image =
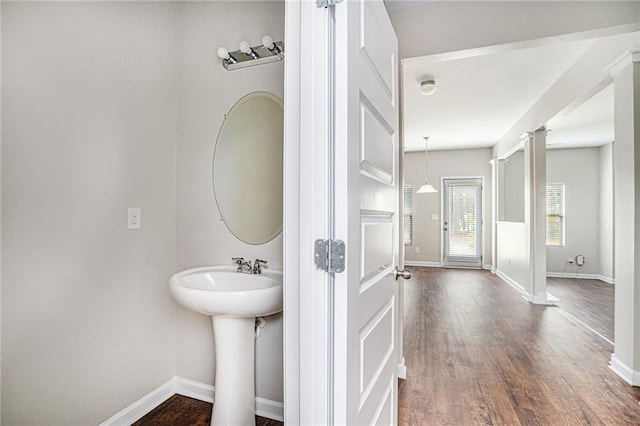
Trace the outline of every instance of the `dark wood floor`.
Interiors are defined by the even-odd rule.
[[[564,316],[559,308],[531,305],[497,277],[486,271],[414,268],[414,278],[405,284],[405,355],[408,371],[407,380],[401,381],[399,395],[399,423],[405,425],[422,425],[441,424],[464,425],[488,424],[497,425],[519,425],[640,424],[640,390],[630,386],[607,368],[612,347],[593,333]]]
[[[399,383],[399,425],[611,425],[640,425],[640,389],[631,387],[607,368],[612,348],[602,339],[565,315],[560,308],[531,305],[496,276],[484,271],[426,268],[414,267],[414,279],[405,283],[405,304],[404,353],[408,369],[407,378]],[[135,425],[209,425],[211,404],[175,395]],[[283,423],[257,417],[258,426],[271,426]]]
[[[598,280],[573,279],[565,278],[547,278],[547,291],[560,299],[558,306],[612,342],[614,341],[614,286]]]
[[[155,409],[132,425],[135,426],[210,426],[211,420],[211,416],[212,404],[187,397],[179,395],[174,395]],[[277,426],[282,425],[284,423],[257,416],[256,417],[256,426]]]

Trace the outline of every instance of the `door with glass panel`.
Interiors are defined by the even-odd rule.
[[[445,266],[452,266],[476,268],[482,268],[482,178],[456,178],[456,179],[443,179],[443,261]]]

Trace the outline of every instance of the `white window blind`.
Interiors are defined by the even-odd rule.
[[[404,203],[403,201],[404,229],[403,228],[404,235],[404,245],[413,245],[413,202],[413,185],[405,184],[403,190],[403,195]]]
[[[546,244],[552,246],[565,246],[565,203],[564,199],[565,185],[556,183],[548,183],[546,190],[546,216],[547,220],[546,235]]]
[[[448,187],[448,257],[474,257],[480,255],[480,248],[477,243],[477,234],[481,227],[480,212],[481,190],[479,185],[464,183],[451,183]]]

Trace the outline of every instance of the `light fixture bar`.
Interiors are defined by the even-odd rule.
[[[284,58],[284,42],[273,42],[278,49],[271,50],[263,45],[253,47],[252,50],[257,55],[257,59],[253,59],[248,55],[239,50],[229,52],[230,56],[235,59],[235,64],[223,59],[221,62],[225,69],[229,71],[273,62],[280,61]]]

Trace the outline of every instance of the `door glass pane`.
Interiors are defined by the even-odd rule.
[[[448,230],[448,256],[458,257],[477,256],[479,251],[477,245],[478,217],[478,206],[479,198],[477,189],[477,185],[457,185],[449,185],[448,198],[449,217]]]

